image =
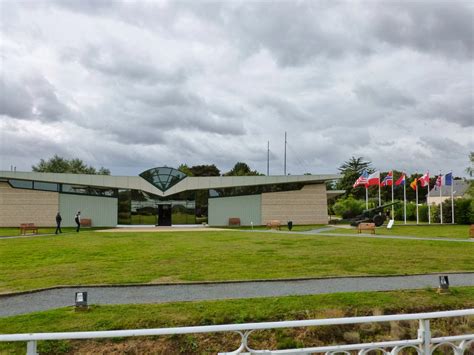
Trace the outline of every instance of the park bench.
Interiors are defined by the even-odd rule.
[[[25,236],[27,231],[32,231],[32,233],[37,234],[38,234],[38,227],[33,223],[23,223],[21,224],[20,225],[20,234]]]
[[[357,227],[358,233],[362,233],[362,231],[371,231],[371,233],[375,235],[375,224],[373,223],[359,223]]]
[[[474,224],[472,224],[471,223],[470,228],[469,234],[470,238],[474,238]]]
[[[271,220],[266,224],[267,226],[267,228],[274,229],[282,230],[281,229],[281,222],[278,220]]]
[[[229,217],[228,225],[231,226],[240,226],[241,224],[240,218],[232,217],[230,219]]]
[[[92,223],[91,219],[89,218],[81,218],[81,219],[80,223],[81,227],[91,227]]]

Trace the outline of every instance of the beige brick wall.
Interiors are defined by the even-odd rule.
[[[12,188],[7,182],[0,182],[0,227],[17,227],[22,223],[34,223],[39,226],[51,226],[55,225],[55,217],[59,207],[59,193],[55,192],[51,192]]]
[[[290,220],[295,224],[324,224],[328,223],[326,185],[324,184],[305,185],[301,190],[284,192],[262,193],[262,223],[264,224],[271,220],[280,220],[283,224]]]

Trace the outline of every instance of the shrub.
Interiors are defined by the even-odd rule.
[[[336,202],[333,207],[333,211],[338,215],[345,219],[348,218],[352,218],[362,213],[365,208],[365,201],[359,200],[352,197],[341,199]]]
[[[454,200],[455,212],[455,223],[460,224],[467,224],[474,223],[474,218],[473,214],[474,214],[472,199],[468,199],[462,198],[460,199],[456,199]]]

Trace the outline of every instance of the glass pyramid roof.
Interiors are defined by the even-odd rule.
[[[173,168],[163,167],[157,167],[144,171],[138,175],[143,178],[163,192],[167,190],[185,178],[186,174],[178,170]]]

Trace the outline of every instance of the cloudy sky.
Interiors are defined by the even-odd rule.
[[[352,156],[363,156],[381,170],[397,169],[410,172],[430,170],[433,174],[452,169],[456,175],[465,175],[469,152],[474,150],[474,7],[471,1],[247,1],[206,2],[188,1],[32,1],[0,0],[0,169],[9,171],[11,164],[26,172],[41,159],[57,154],[69,158],[78,157],[91,165],[109,167],[114,175],[136,174],[151,167],[215,163],[224,172],[238,161],[247,162],[252,168],[266,173],[267,141],[270,141],[270,174],[283,174],[284,132],[288,132],[288,173],[337,173],[337,167]]]

